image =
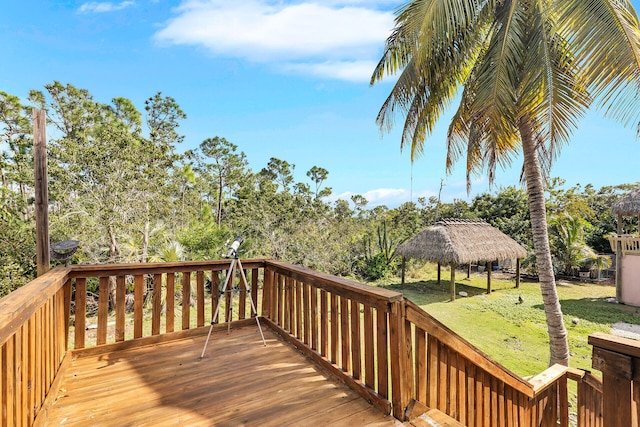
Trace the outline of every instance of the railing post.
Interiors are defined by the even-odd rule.
[[[635,374],[634,365],[640,354],[640,346],[631,340],[597,333],[589,336],[589,343],[593,346],[592,367],[601,371],[603,375],[602,381],[603,389],[603,425],[609,427],[627,427],[633,425],[632,406],[632,387]]]
[[[392,404],[393,412],[394,417],[404,422],[405,414],[405,410],[413,396],[413,364],[411,363],[412,353],[412,345],[410,324],[406,323],[406,309],[404,300],[400,300],[392,303],[389,318],[390,354],[391,358]]]
[[[271,318],[271,312],[272,298],[273,276],[273,272],[267,268],[266,264],[263,268],[263,284],[262,307],[262,316],[267,318]]]

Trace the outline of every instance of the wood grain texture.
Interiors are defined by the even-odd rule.
[[[111,426],[134,425],[255,425],[265,426],[288,425],[359,425],[396,426],[396,420],[373,407],[344,385],[331,380],[294,349],[280,341],[266,329],[267,347],[263,347],[256,326],[233,330],[229,336],[223,331],[212,334],[211,350],[203,360],[197,360],[206,336],[116,352],[76,358],[66,370],[56,399],[48,413],[48,425],[78,426],[93,425]],[[96,372],[99,378],[109,378],[109,381],[95,381]]]

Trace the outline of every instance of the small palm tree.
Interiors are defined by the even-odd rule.
[[[596,255],[592,248],[587,245],[584,233],[584,220],[576,216],[571,216],[567,214],[563,214],[555,217],[550,220],[552,236],[552,251],[560,267],[560,270],[565,274],[572,275],[574,270],[589,260],[596,257]]]
[[[594,99],[600,102],[607,114],[626,123],[637,120],[636,102],[640,85],[640,32],[637,15],[630,0],[413,0],[398,10],[395,27],[387,41],[385,50],[372,78],[372,85],[388,74],[401,73],[378,115],[378,123],[383,130],[392,127],[396,110],[406,115],[400,146],[410,146],[412,160],[423,151],[423,144],[442,114],[451,103],[459,88],[463,87],[460,104],[449,128],[447,166],[449,172],[460,157],[466,156],[468,187],[473,174],[487,173],[492,183],[497,165],[508,166],[519,152],[524,155],[523,174],[527,190],[537,264],[550,340],[550,363],[569,364],[569,351],[566,331],[556,289],[548,237],[544,193],[544,181],[554,159]]]

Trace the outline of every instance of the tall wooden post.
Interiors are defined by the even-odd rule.
[[[441,283],[441,265],[439,261],[437,264],[437,285],[440,285]]]
[[[619,303],[622,297],[621,293],[622,283],[622,258],[623,258],[621,237],[623,233],[622,223],[623,219],[621,214],[618,214],[617,219],[617,233],[618,237],[616,247],[616,277],[615,281],[616,285],[616,298]]]
[[[517,260],[516,258],[516,283],[515,288],[519,288],[520,286],[520,271],[521,261],[519,257]]]
[[[403,256],[402,258],[401,269],[401,284],[404,285],[405,283],[405,279],[406,261],[406,257]]]
[[[640,347],[636,341],[601,333],[593,333],[589,337],[587,342],[593,346],[592,359],[592,368],[602,371],[603,401],[603,425],[609,427],[623,427],[637,425],[637,421],[632,423],[638,404],[637,397],[633,395],[638,389],[636,384],[639,379],[636,370],[640,356]]]
[[[47,166],[46,131],[46,119],[44,111],[37,109],[33,109],[32,117],[33,123],[34,161],[35,195],[36,246],[37,275],[40,276],[46,273],[50,268],[50,256],[49,239],[48,216],[48,189]]]
[[[492,276],[492,262],[488,261],[487,261],[485,265],[486,265],[487,273],[487,294],[489,294],[491,293],[491,289],[492,283],[491,284]]]
[[[450,291],[451,297],[451,301],[455,301],[456,295],[455,276],[455,272],[456,264],[452,262],[453,263],[450,263],[451,272]]]

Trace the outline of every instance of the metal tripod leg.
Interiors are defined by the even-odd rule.
[[[248,288],[247,280],[240,260],[236,257],[234,257],[230,265],[229,272],[226,278],[222,289],[221,294],[225,293],[230,282],[235,275],[235,271],[236,263],[240,271],[241,277],[246,289]],[[222,298],[220,298],[213,315],[210,327],[200,359],[204,357],[212,331],[214,325],[216,321],[222,301]],[[257,310],[250,292],[249,293],[249,298],[256,321],[264,346],[266,347],[266,341],[259,322]],[[228,326],[228,334],[230,329],[230,322],[227,318]],[[233,291],[233,287],[231,291]]]

